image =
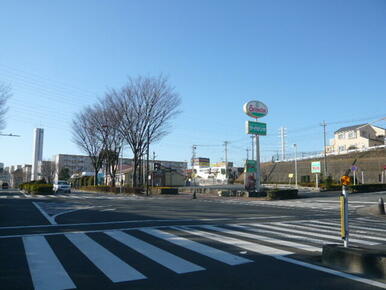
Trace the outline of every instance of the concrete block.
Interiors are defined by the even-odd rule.
[[[322,260],[323,264],[331,267],[340,269],[347,272],[356,273],[373,276],[379,278],[386,278],[386,251],[385,249],[366,247],[351,247],[345,248],[345,246],[334,244],[323,245]]]

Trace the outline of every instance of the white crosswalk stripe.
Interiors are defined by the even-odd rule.
[[[42,236],[32,236],[30,237],[24,237],[23,240],[25,250],[29,268],[34,286],[35,290],[54,290],[75,288],[76,287],[51,248],[46,239]]]
[[[149,263],[155,263],[164,267],[166,271],[171,271],[177,274],[181,274],[211,270],[211,266],[206,264],[208,260],[202,259],[201,262],[191,262],[185,257],[198,256],[194,261],[200,261],[198,257],[205,256],[228,267],[254,262],[256,257],[248,252],[257,253],[285,261],[297,261],[290,255],[298,253],[313,253],[321,251],[322,245],[334,241],[341,243],[339,233],[339,222],[336,218],[324,221],[314,220],[291,220],[283,222],[272,221],[257,223],[238,223],[219,225],[203,225],[144,227],[132,229],[99,231],[100,235],[105,235],[111,238],[102,244],[92,238],[92,231],[85,233],[49,233],[64,239],[68,239],[81,254],[73,257],[80,260],[86,259],[114,283],[127,282],[143,279],[152,279],[152,274],[145,272],[137,266],[130,265],[130,259],[119,257],[116,251],[112,251],[110,247],[118,246],[115,240],[122,244],[123,248],[129,248],[149,259]],[[46,289],[61,289],[76,288],[72,271],[65,262],[60,262],[55,253],[55,248],[62,244],[57,241],[53,248],[44,235],[35,235],[22,237],[25,252],[28,264],[28,270],[32,278],[34,288],[39,290]],[[350,240],[357,244],[368,245],[378,244],[373,241],[382,242],[386,239],[386,234],[382,229],[380,225],[366,227],[366,234]],[[352,227],[364,221],[352,219]],[[180,253],[184,251],[190,254],[182,257],[174,253]],[[246,250],[243,256],[239,256],[240,249]],[[137,238],[140,231],[141,237]]]

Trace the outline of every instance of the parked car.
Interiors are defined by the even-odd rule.
[[[60,192],[66,192],[71,193],[71,185],[66,181],[61,181],[59,180],[53,184],[53,190],[55,193]]]
[[[2,185],[2,189],[8,189],[9,187],[8,183],[7,182],[3,182]]]

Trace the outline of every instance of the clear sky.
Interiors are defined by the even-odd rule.
[[[298,151],[321,151],[323,145],[322,120],[327,122],[328,139],[338,127],[367,122],[386,116],[386,0],[273,0],[233,1],[197,0],[51,1],[4,1],[0,1],[0,81],[11,85],[13,96],[10,100],[5,133],[21,134],[20,138],[0,137],[0,161],[8,165],[32,163],[32,128],[41,127],[45,129],[43,158],[48,159],[57,153],[82,154],[71,141],[70,123],[74,114],[103,95],[107,88],[120,88],[129,76],[166,74],[182,98],[181,114],[174,120],[170,135],[151,147],[159,159],[190,161],[192,144],[213,145],[197,147],[197,156],[210,157],[213,162],[224,160],[224,141],[230,141],[228,159],[240,165],[246,154],[251,139],[245,134],[244,124],[249,118],[242,111],[243,102],[259,99],[269,107],[269,114],[261,120],[268,124],[268,136],[260,138],[262,159],[267,161],[279,148],[279,127],[287,127],[287,150],[292,151],[292,144],[298,144]],[[128,149],[127,156],[132,156]],[[384,126],[385,122],[376,124]]]

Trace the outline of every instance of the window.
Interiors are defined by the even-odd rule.
[[[344,145],[338,147],[338,151],[345,151],[346,150],[346,146]]]
[[[353,139],[357,138],[357,136],[356,131],[349,131],[348,133],[348,137],[349,139]]]
[[[338,133],[338,139],[345,139],[344,133],[340,133],[339,135]]]

